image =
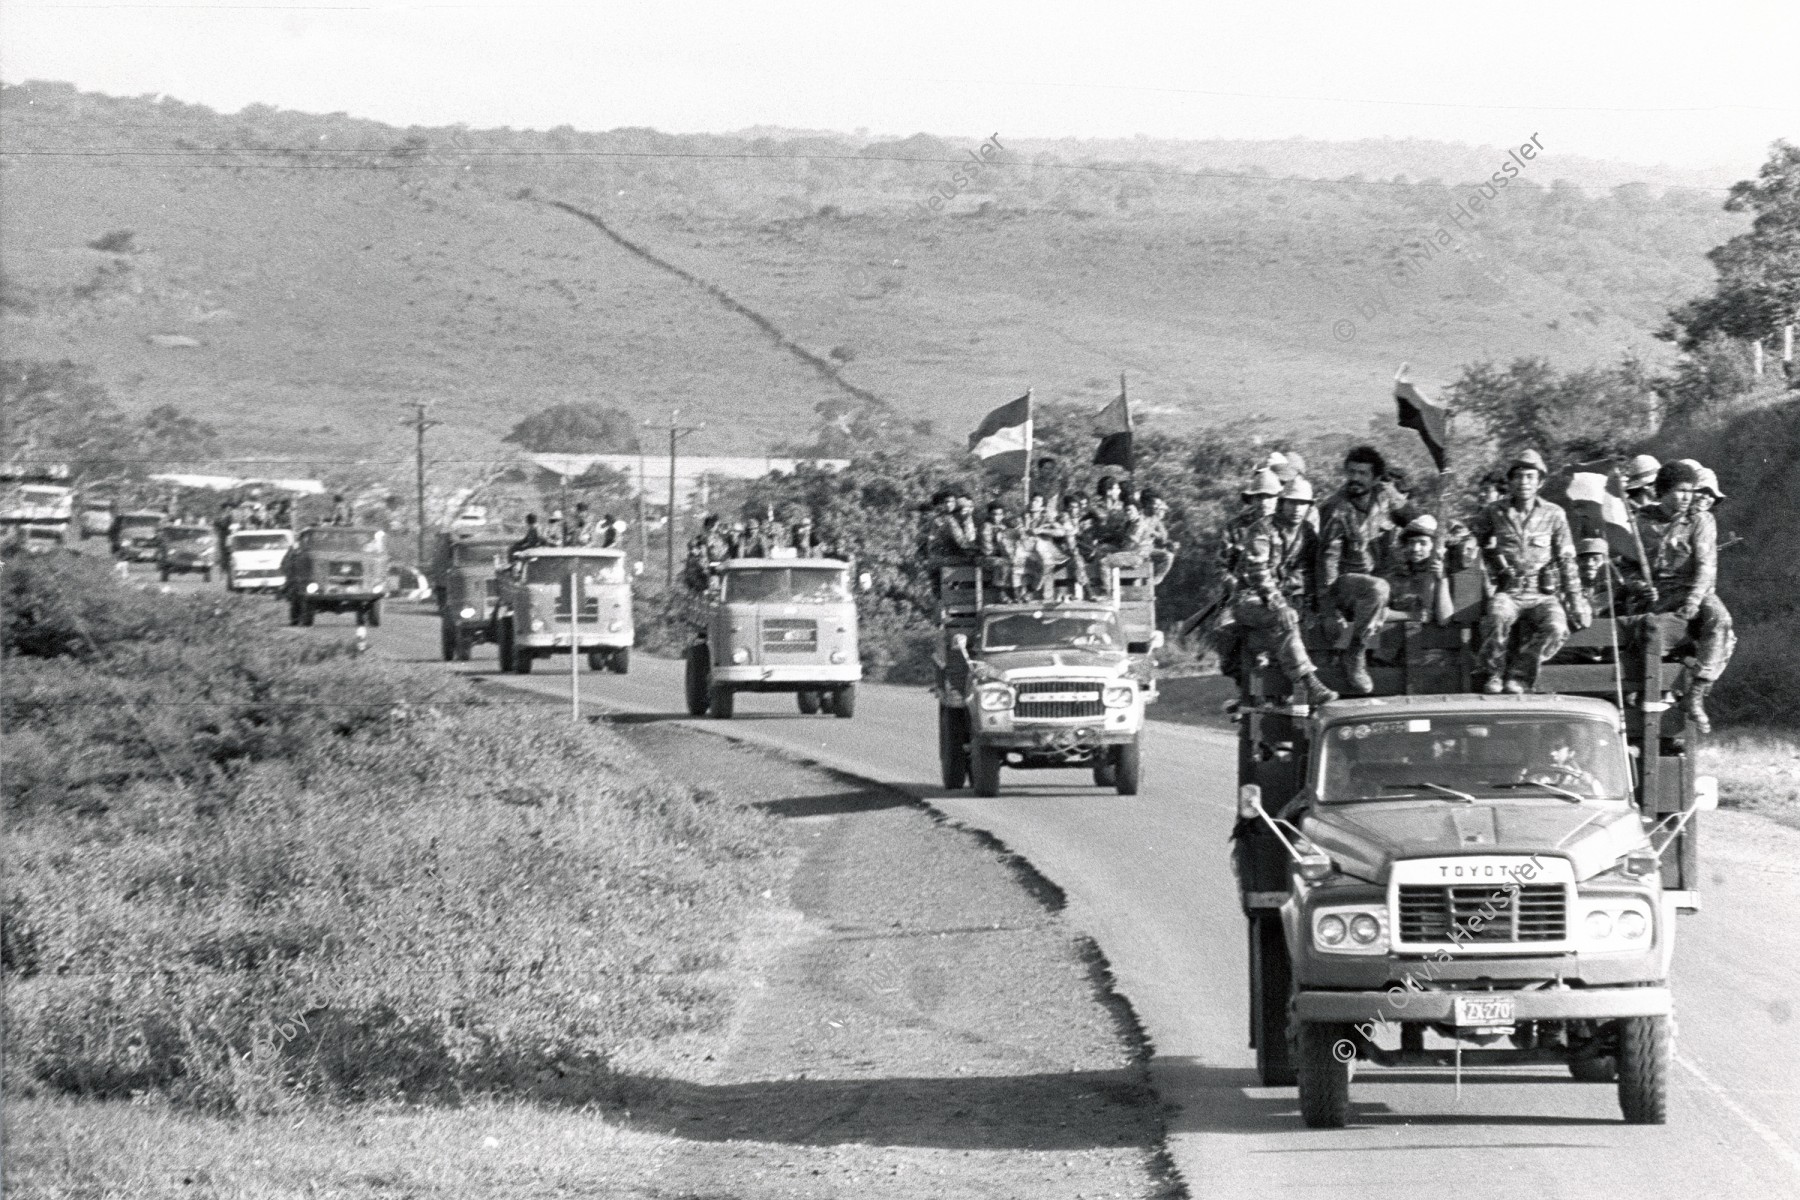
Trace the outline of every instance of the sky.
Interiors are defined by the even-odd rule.
[[[859,4],[852,0],[427,3],[343,0],[285,3],[0,0],[0,78],[56,80],[115,95],[162,94],[229,112],[252,103],[408,124],[726,132],[756,125],[902,135],[923,131],[947,136],[1241,138],[1415,137],[1500,146],[1538,135],[1548,151],[1749,175],[1778,136],[1800,141],[1800,2],[1725,0],[1701,6],[1657,0],[1435,0],[1431,3],[1206,3],[949,3]]]

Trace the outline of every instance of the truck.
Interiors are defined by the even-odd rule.
[[[1311,1128],[1339,1128],[1348,1120],[1350,1080],[1363,1067],[1426,1066],[1483,1066],[1555,1065],[1582,1081],[1613,1083],[1627,1123],[1664,1123],[1673,1038],[1670,974],[1677,913],[1699,909],[1696,814],[1717,807],[1717,782],[1694,770],[1699,738],[1670,700],[1683,666],[1674,654],[1686,631],[1676,617],[1598,619],[1540,670],[1536,692],[1486,695],[1470,686],[1483,589],[1478,569],[1454,576],[1455,617],[1445,626],[1397,620],[1380,632],[1371,695],[1308,707],[1289,698],[1285,681],[1260,652],[1242,674],[1238,708],[1238,814],[1232,853],[1248,940],[1249,1039],[1264,1086],[1298,1088],[1301,1116]]]
[[[1114,788],[1119,795],[1137,795],[1142,779],[1142,736],[1146,707],[1156,695],[1153,653],[1162,643],[1161,631],[1126,624],[1116,569],[1102,595],[1088,599],[1079,581],[1046,600],[1020,600],[989,587],[984,567],[950,565],[939,569],[937,678],[933,690],[938,702],[938,746],[942,785],[949,791],[969,785],[978,797],[998,796],[1002,769],[1088,768],[1096,786]]]
[[[7,485],[0,501],[0,525],[35,525],[67,530],[74,516],[74,492],[71,488],[38,480],[28,479]]]
[[[296,541],[294,532],[283,529],[248,529],[234,531],[227,535],[226,580],[228,590],[235,592],[281,592],[285,586],[284,569],[287,555]]]
[[[499,592],[498,574],[506,568],[510,538],[490,533],[484,535],[474,529],[455,529],[441,537],[433,563],[432,582],[439,606],[441,653],[444,661],[469,661],[474,644],[493,639],[495,632],[494,614]]]
[[[216,533],[209,527],[202,525],[168,524],[157,531],[155,560],[160,579],[165,582],[177,574],[200,573],[204,581],[211,582],[213,569],[218,565],[219,549]]]
[[[358,625],[379,626],[386,587],[387,561],[385,534],[378,529],[343,526],[313,526],[300,530],[283,563],[283,593],[289,605],[289,623],[296,626],[311,626],[319,612],[348,612],[354,615]]]
[[[634,637],[631,582],[623,549],[543,546],[520,551],[496,575],[496,594],[490,635],[497,644],[501,671],[529,675],[536,659],[560,653],[586,654],[589,669],[627,674]]]
[[[853,564],[836,558],[731,558],[719,564],[692,620],[695,632],[686,652],[685,697],[689,714],[731,720],[739,692],[793,693],[800,712],[853,719],[862,672],[857,611],[851,583]]]
[[[168,519],[165,513],[153,510],[138,510],[116,514],[110,530],[110,542],[114,559],[125,562],[153,562],[157,559],[158,533]]]
[[[91,537],[105,537],[110,535],[115,513],[115,506],[113,501],[103,496],[89,495],[83,498],[80,504],[77,519],[80,540],[85,542]]]

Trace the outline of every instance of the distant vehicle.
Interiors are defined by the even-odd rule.
[[[166,582],[175,574],[200,573],[204,581],[211,582],[213,569],[218,563],[218,542],[213,530],[207,526],[165,525],[158,531],[156,559],[160,578]]]
[[[415,602],[428,601],[433,597],[433,587],[425,574],[413,567],[397,563],[390,563],[387,574],[387,595],[390,600]]]
[[[23,482],[10,485],[0,501],[0,524],[32,524],[66,527],[73,519],[74,491],[69,487],[39,482]]]
[[[66,546],[64,527],[58,525],[38,524],[28,524],[17,527],[18,531],[19,547],[23,553],[33,555],[51,553]]]
[[[239,530],[231,533],[227,540],[227,588],[233,592],[280,591],[285,583],[284,564],[288,552],[295,543],[295,536],[291,531],[279,529]]]
[[[111,500],[100,498],[87,498],[81,502],[78,519],[80,539],[84,541],[91,537],[104,537],[110,534],[114,518],[115,506]]]
[[[468,661],[473,645],[495,637],[494,614],[498,597],[498,573],[506,569],[510,539],[503,536],[480,537],[463,532],[443,536],[434,563],[434,580],[440,615],[441,643],[443,661]]]
[[[160,511],[142,510],[115,515],[111,531],[111,544],[114,557],[126,562],[147,562],[156,560],[159,531],[167,521],[166,515]]]
[[[485,527],[488,523],[488,515],[487,510],[484,506],[471,505],[460,509],[453,522],[453,528],[462,529]]]
[[[300,531],[295,546],[288,552],[284,567],[284,593],[288,600],[290,625],[311,626],[318,611],[355,613],[358,625],[380,626],[381,603],[387,589],[387,558],[384,533],[380,530],[339,526],[314,526]]]
[[[857,683],[861,680],[857,614],[850,584],[851,564],[833,559],[795,558],[732,559],[723,563],[707,595],[701,625],[687,652],[686,701],[689,713],[731,719],[738,692],[792,692],[802,713],[828,712],[846,720],[854,715]]]
[[[590,669],[627,674],[635,635],[632,617],[631,577],[622,550],[608,548],[540,547],[523,551],[498,574],[492,635],[498,646],[501,671],[528,675],[535,659],[557,653],[586,653]],[[579,612],[575,611],[573,591],[579,591]]]

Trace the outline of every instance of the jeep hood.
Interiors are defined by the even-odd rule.
[[[1479,853],[1560,855],[1570,858],[1577,881],[1611,868],[1622,856],[1648,843],[1643,822],[1635,806],[1612,807],[1547,800],[1508,800],[1467,802],[1416,800],[1315,807],[1301,823],[1302,832],[1332,859],[1343,873],[1372,883],[1385,884],[1394,860]]]

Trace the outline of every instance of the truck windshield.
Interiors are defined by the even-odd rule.
[[[1585,799],[1620,799],[1628,792],[1629,776],[1622,745],[1614,728],[1602,720],[1558,715],[1493,715],[1472,713],[1423,717],[1389,715],[1331,725],[1321,738],[1318,770],[1319,792],[1325,803],[1380,799],[1445,799],[1447,793],[1471,798],[1532,795]]]
[[[982,649],[990,651],[1072,648],[1089,649],[1116,649],[1122,644],[1116,619],[1111,613],[1093,612],[1076,614],[1039,611],[992,616],[984,623]]]
[[[193,545],[212,542],[215,536],[210,529],[189,527],[177,528],[165,527],[162,532],[163,540],[169,544]]]
[[[260,551],[285,549],[290,543],[290,538],[286,534],[272,533],[233,534],[228,542],[232,551]]]
[[[846,571],[835,568],[783,568],[730,569],[725,575],[723,597],[727,602],[748,603],[772,602],[781,603],[823,603],[850,600]]]
[[[122,531],[134,533],[153,533],[161,526],[161,518],[156,516],[125,516],[120,518],[120,527]]]
[[[504,563],[507,551],[507,543],[457,543],[452,548],[452,564],[459,567],[481,567],[492,568]]]
[[[384,534],[380,531],[361,530],[344,528],[320,528],[306,531],[302,536],[302,547],[307,550],[346,553],[379,554],[384,552]]]
[[[623,557],[533,557],[525,561],[524,583],[533,584],[566,583],[572,571],[578,573],[584,586],[591,584],[615,584],[625,582],[625,570]]]

